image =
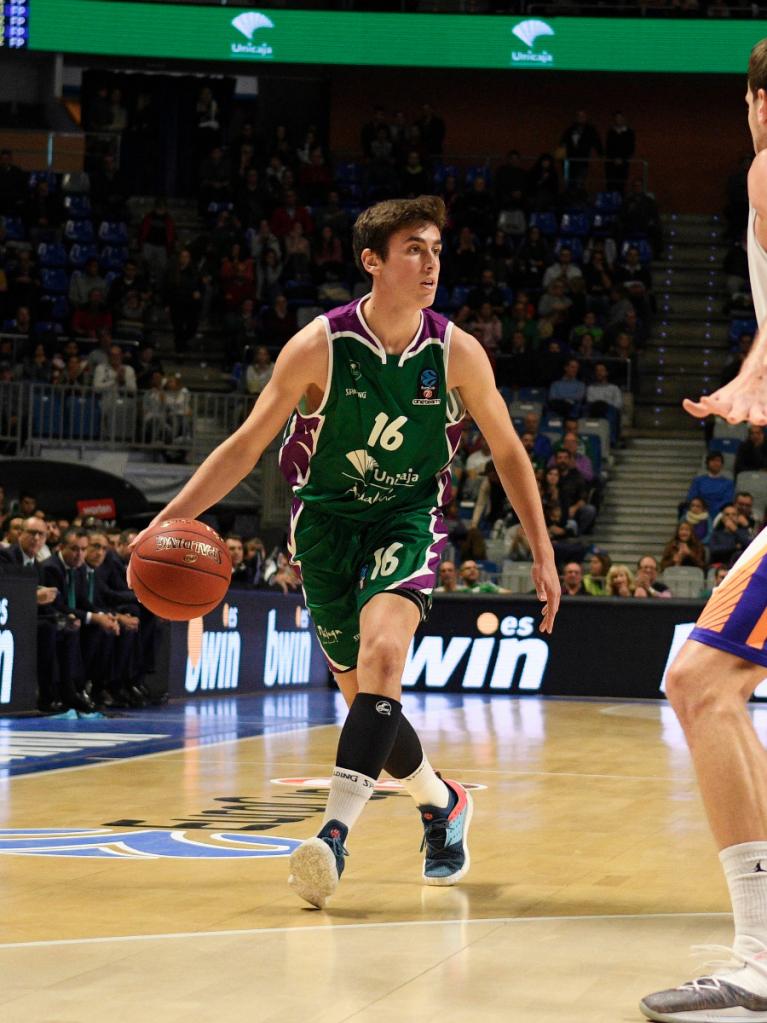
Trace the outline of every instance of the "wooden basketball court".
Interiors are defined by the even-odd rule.
[[[290,844],[317,831],[343,709],[336,695],[320,692],[212,701],[103,721],[0,721],[0,768],[4,768],[0,868],[3,911],[0,926],[0,1018],[6,1023],[127,1023],[131,1021],[365,1021],[507,1021],[601,1023],[640,1019],[636,1001],[649,991],[679,983],[697,972],[690,945],[731,940],[726,891],[699,801],[684,740],[669,707],[659,703],[601,702],[451,695],[405,696],[404,705],[436,767],[477,787],[471,839],[472,868],[465,882],[448,890],[422,886],[419,821],[409,796],[383,791],[372,801],[350,839],[346,873],[327,911],[303,905],[286,887]],[[767,711],[755,709],[756,723],[767,739]]]

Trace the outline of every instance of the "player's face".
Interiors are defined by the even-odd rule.
[[[419,308],[425,308],[433,303],[438,285],[442,244],[439,229],[434,225],[418,225],[405,228],[390,236],[387,258],[378,264],[378,272],[374,274],[374,280],[403,296],[410,296]]]

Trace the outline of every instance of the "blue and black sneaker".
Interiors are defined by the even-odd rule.
[[[342,823],[336,820],[330,820],[323,827],[317,836],[304,841],[290,856],[290,875],[287,883],[300,897],[318,908],[324,908],[326,901],[334,892],[345,866],[344,859],[349,854],[344,845],[349,829]]]
[[[467,790],[457,782],[443,779],[451,793],[451,801],[446,809],[425,805],[419,807],[424,828],[424,835],[421,848],[426,850],[423,877],[426,885],[449,886],[458,882],[468,872],[470,861],[467,837],[473,810],[472,798]]]

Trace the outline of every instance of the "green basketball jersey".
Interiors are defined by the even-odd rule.
[[[326,512],[366,522],[380,521],[392,510],[441,507],[449,500],[450,480],[448,466],[460,441],[462,410],[457,394],[448,394],[446,374],[452,323],[430,310],[422,311],[420,327],[409,345],[401,355],[389,355],[364,321],[360,299],[320,317],[327,331],[329,346],[329,374],[323,401],[315,413],[295,412],[288,423],[280,453],[280,467],[299,501]]]

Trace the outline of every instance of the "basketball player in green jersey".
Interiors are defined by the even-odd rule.
[[[449,499],[449,465],[459,441],[464,408],[471,414],[489,444],[496,469],[529,539],[534,557],[532,572],[538,596],[544,603],[541,631],[551,632],[561,591],[532,465],[515,432],[485,352],[477,340],[430,310],[438,283],[445,208],[440,198],[424,196],[416,199],[383,201],[361,213],[354,226],[354,257],[373,283],[369,295],[320,317],[298,332],[281,351],[272,377],[244,425],[213,452],[155,521],[172,517],[195,518],[226,495],[249,471],[287,421],[279,462],[294,491],[290,533],[290,555],[301,571],[305,595],[322,648],[350,709],[342,730],[322,830],[292,853],[290,884],[298,895],[319,908],[333,892],[344,867],[346,837],[367,803],[384,767],[412,795],[421,813],[426,853],[422,879],[429,885],[452,885],[470,866],[466,840],[472,804],[464,786],[436,775],[401,707],[401,677],[413,633],[428,611],[446,536],[442,510]]]

